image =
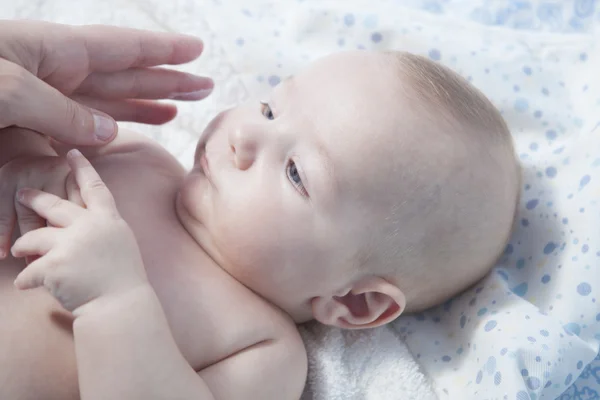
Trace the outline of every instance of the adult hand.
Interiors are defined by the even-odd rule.
[[[168,33],[160,33],[106,26],[69,26],[36,21],[0,21],[0,136],[3,128],[14,125],[35,130],[62,142],[78,145],[104,144],[114,139],[117,129],[116,120],[156,124],[162,124],[174,118],[176,110],[175,106],[153,101],[159,99],[198,100],[208,96],[214,84],[210,79],[168,69],[155,67],[162,64],[182,64],[196,59],[204,48],[199,39],[190,36]]]
[[[15,201],[17,192],[22,188],[30,188],[40,190],[70,201],[81,206],[85,206],[79,194],[79,190],[65,158],[57,156],[30,156],[17,158],[0,167],[0,261],[8,255],[15,225],[17,222],[21,236],[31,231],[45,227],[48,222],[30,209]]]

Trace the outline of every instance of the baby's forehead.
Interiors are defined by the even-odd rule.
[[[379,53],[358,51],[336,54],[316,62],[284,84],[294,103],[294,110],[302,110],[309,119],[321,130],[323,135],[340,131],[346,134],[344,141],[360,139],[366,135],[371,137],[387,130],[395,129],[399,124],[399,120],[409,104],[404,98],[402,90],[398,82],[402,79],[388,58]],[[336,140],[340,139],[336,134]]]
[[[379,92],[386,88],[391,89],[390,84],[400,78],[393,58],[388,56],[384,53],[363,51],[351,51],[338,53],[325,57],[314,62],[294,77],[298,84],[318,87],[320,92],[329,91],[334,91],[338,94],[359,94],[366,96]]]
[[[410,103],[404,94],[401,81],[402,77],[391,59],[380,53],[356,51],[337,54],[318,61],[294,77],[291,81],[283,83],[287,95],[291,98],[293,110],[302,110],[303,120],[315,134],[334,163],[341,180],[349,181],[349,187],[356,188],[363,178],[368,175],[368,185],[374,185],[385,177],[389,178],[390,162],[394,162],[404,151],[413,145],[414,140],[409,137],[412,133],[416,115],[410,110]],[[398,146],[402,140],[404,145]]]

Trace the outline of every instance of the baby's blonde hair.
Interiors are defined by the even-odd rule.
[[[470,83],[448,68],[421,56],[403,52],[390,52],[385,55],[400,77],[398,90],[423,117],[426,124],[433,125],[429,135],[418,132],[430,140],[438,138],[445,143],[452,143],[451,148],[430,155],[446,168],[419,180],[406,197],[393,206],[385,223],[385,239],[369,245],[359,253],[360,263],[383,267],[384,275],[403,290],[407,299],[407,312],[416,312],[438,304],[477,282],[487,273],[501,253],[509,238],[517,203],[520,183],[520,171],[515,155],[511,135],[503,118],[491,102]],[[404,233],[407,218],[423,227],[423,232],[417,236]]]

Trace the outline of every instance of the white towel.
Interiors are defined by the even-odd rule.
[[[309,373],[306,387],[302,400],[346,400],[350,399],[373,400],[429,400],[437,399],[432,390],[428,380],[420,370],[412,355],[401,339],[388,327],[359,331],[351,331],[326,327],[314,321],[299,328],[308,351],[309,363]]]

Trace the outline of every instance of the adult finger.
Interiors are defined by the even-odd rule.
[[[17,200],[23,205],[31,209],[54,226],[61,227],[66,227],[73,223],[82,213],[84,209],[72,203],[57,196],[36,189],[24,188],[17,191]]]
[[[14,203],[11,198],[8,202],[5,198],[0,201],[0,260],[4,259],[8,254],[15,225],[16,219],[16,215],[14,207]]]
[[[15,225],[16,217],[14,206],[14,202],[16,186],[17,184],[14,179],[15,173],[11,167],[11,163],[7,163],[0,168],[0,260],[4,259],[8,254]]]
[[[209,95],[214,85],[211,79],[181,72],[160,68],[133,68],[127,70],[111,73],[93,73],[84,80],[75,93],[97,98],[113,100],[118,99],[164,99],[199,100]]]
[[[73,99],[79,103],[95,109],[100,110],[118,121],[126,121],[157,125],[163,124],[172,120],[177,115],[177,107],[172,104],[161,103],[156,101],[131,99],[125,100],[106,100],[83,96],[73,96]]]
[[[133,67],[145,67],[166,64],[174,65],[189,62],[195,59],[202,53],[203,44],[200,39],[187,35],[171,33],[154,32],[125,28],[97,25],[74,27],[74,36],[80,37],[85,46],[88,57],[90,71],[107,72],[119,71]]]
[[[174,65],[189,62],[195,59],[202,53],[203,43],[199,38],[182,34],[163,32],[156,32],[104,25],[73,26],[39,21],[14,21],[6,20],[0,26],[0,36],[4,39],[0,50],[3,58],[16,62],[33,72],[40,70],[45,75],[59,72],[57,66],[66,65],[65,71],[85,64],[88,71],[111,72],[136,67],[145,67],[166,64]],[[24,30],[28,35],[21,35]]]
[[[111,212],[115,217],[119,215],[112,195],[97,172],[91,164],[77,149],[73,149],[66,155],[75,177],[75,180],[80,189],[81,196],[88,209],[100,209]]]
[[[114,138],[118,126],[110,116],[83,106],[70,99],[51,86],[40,80],[31,73],[15,64],[0,58],[0,129],[12,125],[34,130],[52,137],[63,142],[85,145],[104,144]]]
[[[16,201],[15,203],[15,207],[20,234],[23,235],[31,231],[42,228],[47,226],[47,222],[34,211]],[[40,177],[45,181],[40,185],[41,182],[30,182],[39,185],[34,187],[40,189],[47,193],[52,194],[62,199],[67,199],[66,182],[64,179],[52,179],[53,170],[50,170],[50,177]],[[26,182],[23,186],[32,186]],[[68,168],[67,164],[65,162],[63,167]],[[62,158],[54,157],[55,158],[62,161]],[[59,168],[63,168],[62,163],[61,163]]]
[[[20,234],[23,235],[28,232],[36,230],[47,226],[46,221],[41,217],[34,211],[27,207],[21,204],[17,200],[15,207]]]

